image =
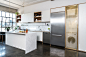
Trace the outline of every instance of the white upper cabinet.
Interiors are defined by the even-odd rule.
[[[21,22],[34,22],[34,13],[29,13],[25,14],[22,14],[21,17]]]
[[[50,10],[45,10],[47,11],[42,11],[42,21],[47,22],[45,21],[50,21]]]
[[[65,11],[65,7],[63,7],[59,8],[51,9],[51,13],[56,12]]]

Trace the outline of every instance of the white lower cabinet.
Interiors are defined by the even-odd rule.
[[[39,41],[43,42],[43,32],[36,32],[37,34],[37,41]]]

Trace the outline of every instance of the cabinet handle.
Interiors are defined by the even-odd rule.
[[[61,37],[62,35],[51,34],[54,36],[56,36],[59,37],[57,36]]]

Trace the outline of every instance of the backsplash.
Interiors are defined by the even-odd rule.
[[[21,29],[27,29],[33,31],[49,31],[48,28],[50,28],[50,23],[21,23],[23,24],[18,23],[17,26],[21,26]]]

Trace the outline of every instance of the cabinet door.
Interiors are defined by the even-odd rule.
[[[65,11],[65,7],[63,7],[59,8],[51,9],[51,13],[56,12],[58,12]]]
[[[50,10],[45,10],[47,11],[42,11],[42,21],[50,21]]]
[[[34,22],[34,13],[29,13],[25,14],[22,14],[21,17],[21,22]]]
[[[43,41],[43,32],[36,32],[37,34],[37,41]]]
[[[48,32],[43,32],[43,43],[51,44],[50,43],[50,33]]]
[[[65,35],[59,36],[51,35],[51,37],[50,44],[60,46],[65,47]]]

